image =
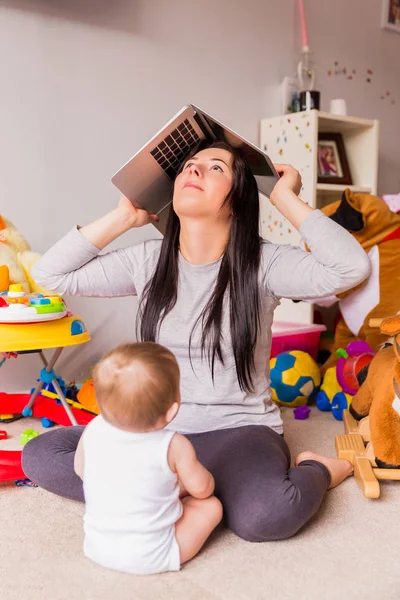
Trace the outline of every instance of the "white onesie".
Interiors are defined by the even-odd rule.
[[[180,558],[179,549],[175,536],[175,524],[182,514],[177,475],[171,471],[167,461],[168,450],[174,432],[163,430],[146,433],[133,433],[119,429],[111,425],[100,415],[91,421],[85,430],[83,437],[84,463],[84,490],[86,505],[84,520],[84,552],[87,557],[105,567],[134,574],[149,574],[180,570]]]

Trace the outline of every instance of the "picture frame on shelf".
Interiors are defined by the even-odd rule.
[[[388,29],[396,32],[400,33],[400,0],[383,0],[382,7],[382,20],[381,24],[382,28]]]
[[[352,180],[344,145],[342,135],[336,132],[328,133],[323,132],[318,135],[317,163],[318,183],[329,184],[333,184],[352,185]]]

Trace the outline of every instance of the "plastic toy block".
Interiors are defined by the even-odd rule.
[[[31,301],[31,304],[36,306],[43,305],[50,305],[51,303],[50,299],[48,298],[31,298],[30,303]]]
[[[308,418],[311,411],[311,409],[306,405],[302,405],[300,406],[295,408],[293,411],[295,419],[302,420],[304,420]]]
[[[28,428],[22,433],[20,437],[20,441],[21,445],[25,445],[27,442],[36,437],[39,436],[39,432],[36,431],[30,428]]]
[[[62,303],[54,304],[49,303],[45,305],[43,305],[35,306],[37,314],[44,314],[62,312],[66,309]]]
[[[9,287],[9,291],[19,293],[24,292],[24,289],[22,284],[11,284]]]
[[[47,299],[49,299],[51,304],[60,304],[62,302],[62,298],[59,296],[54,296]]]
[[[4,430],[0,430],[0,440],[4,440],[8,438],[8,435],[6,431]]]

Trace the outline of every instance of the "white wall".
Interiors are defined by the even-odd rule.
[[[294,73],[300,45],[295,0],[204,0],[192,3],[182,0],[68,0],[0,0],[0,73],[1,87],[0,134],[0,211],[19,226],[35,250],[43,251],[75,223],[83,224],[112,208],[119,195],[110,182],[111,175],[168,119],[185,103],[195,103],[257,143],[259,118],[274,115],[279,109],[278,87],[284,75]],[[382,119],[381,191],[400,191],[398,152],[400,89],[395,61],[400,49],[400,35],[380,30],[380,3],[376,0],[305,0],[310,42],[316,53],[318,83],[326,109],[332,97],[345,96],[352,114]],[[70,299],[69,306],[84,317],[92,333],[92,343],[66,352],[59,364],[63,377],[82,379],[101,352],[134,335],[135,299]],[[0,371],[1,389],[28,389],[40,366],[34,357],[21,357],[16,361],[9,361]],[[360,78],[351,82],[340,76],[327,77],[327,70],[337,60],[360,71],[370,67],[375,71],[371,85]],[[127,245],[156,234],[153,227],[126,234],[119,244]],[[397,105],[385,105],[379,98],[378,88],[392,86]]]

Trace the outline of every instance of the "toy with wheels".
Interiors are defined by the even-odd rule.
[[[337,378],[336,367],[331,367],[326,372],[321,386],[316,396],[316,404],[319,410],[326,412],[332,412],[336,419],[341,420],[341,416],[344,409],[350,405],[352,397],[350,394],[346,394],[342,389]]]
[[[283,353],[274,358],[270,359],[270,372],[272,399],[276,403],[282,406],[295,407],[306,404],[319,388],[321,381],[321,377],[318,365],[310,355],[305,352],[296,350]]]
[[[335,367],[330,367],[326,372],[321,387],[316,396],[316,405],[322,411],[332,411],[333,416],[338,420],[343,420],[343,411],[349,408],[353,397],[360,387],[359,380],[363,371],[367,369],[374,356],[372,348],[365,341],[353,341],[347,346],[346,350],[340,348],[337,352],[339,359]]]

